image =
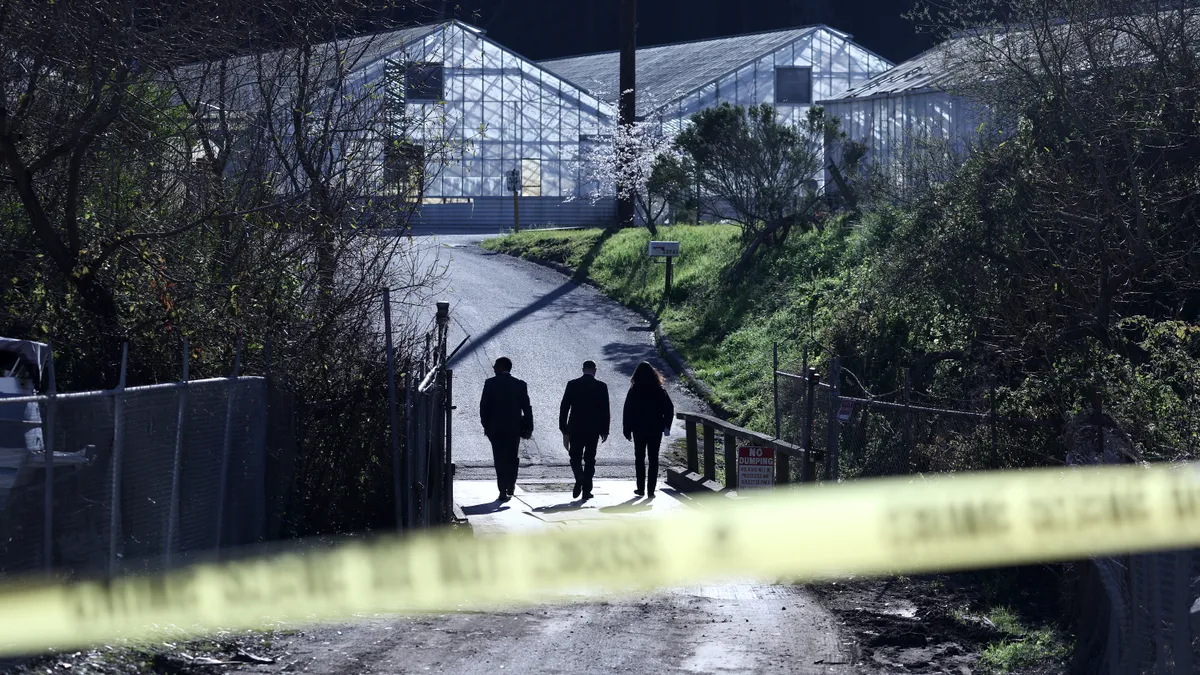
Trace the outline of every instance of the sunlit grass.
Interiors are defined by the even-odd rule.
[[[1050,627],[1031,628],[1025,625],[1016,614],[1006,608],[1000,607],[989,613],[988,618],[1005,637],[1000,641],[989,645],[982,653],[981,664],[992,673],[1013,673],[1032,666],[1044,665],[1062,661],[1069,655],[1069,648],[1060,632]]]
[[[608,232],[598,229],[520,233],[484,242],[492,250],[557,262],[577,271],[619,302],[656,313],[666,334],[697,374],[713,390],[718,404],[733,415],[737,422],[766,431],[773,425],[771,395],[772,342],[781,341],[782,364],[797,367],[798,345],[808,329],[807,303],[816,290],[838,285],[852,233],[840,227],[826,227],[824,231],[795,232],[785,245],[764,252],[739,280],[728,279],[724,273],[737,262],[740,251],[740,229],[732,225],[679,225],[660,228],[657,240],[680,241],[681,255],[673,263],[673,284],[670,296],[664,296],[665,264],[648,256],[649,232],[641,227]]]

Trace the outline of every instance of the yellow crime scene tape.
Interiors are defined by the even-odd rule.
[[[1011,471],[922,478],[893,478],[765,491],[743,500],[708,500],[704,508],[682,509],[676,514],[493,537],[437,532],[227,563],[201,565],[156,575],[126,577],[105,582],[33,583],[0,589],[0,654],[26,654],[49,648],[73,648],[120,639],[178,638],[216,629],[251,629],[283,621],[294,623],[347,618],[357,614],[450,611],[576,600],[572,592],[622,593],[730,578],[817,580],[847,576],[912,573],[1067,560],[1103,555],[1200,546],[1200,464]]]

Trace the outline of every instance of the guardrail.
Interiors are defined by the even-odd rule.
[[[675,416],[685,424],[687,465],[688,471],[703,475],[706,480],[716,481],[716,437],[718,433],[722,436],[726,489],[737,489],[737,450],[739,441],[750,441],[758,445],[774,448],[776,452],[775,481],[777,485],[792,483],[790,460],[795,458],[800,464],[800,483],[816,481],[816,463],[824,453],[804,448],[767,435],[737,426],[715,417],[699,413],[679,412]],[[703,453],[701,462],[701,433],[703,445]]]

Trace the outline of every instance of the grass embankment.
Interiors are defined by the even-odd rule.
[[[646,255],[651,235],[645,229],[524,232],[486,241],[483,247],[508,254],[557,262],[575,270],[577,278],[587,278],[616,301],[655,312],[676,349],[714,393],[715,402],[731,414],[735,422],[767,432],[771,426],[771,399],[772,341],[781,341],[781,363],[798,368],[800,364],[792,362],[809,324],[808,308],[812,297],[839,283],[837,276],[851,267],[854,232],[837,227],[792,236],[786,246],[770,252],[751,267],[740,281],[725,281],[722,274],[736,262],[739,251],[739,229],[726,225],[660,227],[659,240],[680,241],[682,255],[674,261],[672,292],[664,298],[665,264]]]
[[[793,234],[784,246],[766,252],[738,281],[724,279],[722,274],[738,260],[739,229],[725,225],[661,227],[657,239],[681,242],[681,256],[674,262],[674,282],[670,297],[664,297],[665,265],[646,256],[650,235],[645,229],[607,230],[532,231],[484,241],[484,248],[516,256],[555,262],[574,270],[576,279],[587,279],[618,302],[654,312],[678,351],[713,392],[717,403],[732,415],[733,422],[768,433],[773,426],[771,393],[772,342],[780,342],[781,366],[798,370],[800,350],[814,322],[819,326],[831,319],[829,302],[860,268],[870,243],[864,229],[845,227],[835,221],[823,230]],[[986,673],[1050,672],[1046,668],[1062,661],[1066,652],[1066,638],[1042,618],[1028,621],[973,582],[975,599],[995,626],[991,639],[978,646],[977,661]],[[676,438],[664,454],[665,463],[684,464],[682,439]],[[723,473],[722,458],[718,452],[718,473]]]

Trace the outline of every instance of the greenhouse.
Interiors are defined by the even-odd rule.
[[[612,52],[532,63],[488,38],[481,29],[457,21],[398,32],[383,41],[385,57],[364,65],[363,80],[392,75],[399,90],[393,93],[411,115],[425,121],[409,135],[420,159],[423,143],[449,143],[452,151],[426,163],[428,175],[416,221],[418,225],[503,226],[515,222],[511,175],[517,177],[521,224],[596,225],[612,222],[617,217],[614,198],[595,199],[582,159],[587,143],[603,143],[616,124],[616,99],[619,77],[619,52]],[[637,55],[638,109],[641,118],[661,120],[665,134],[676,133],[689,114],[725,102],[743,105],[769,103],[778,107],[782,121],[797,121],[817,100],[834,97],[888,70],[892,64],[851,41],[850,36],[822,25],[802,28],[639,49]]]

